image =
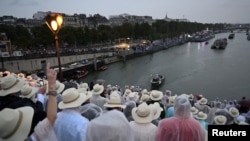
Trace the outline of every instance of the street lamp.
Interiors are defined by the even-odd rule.
[[[45,22],[46,24],[53,33],[55,35],[56,47],[56,52],[58,61],[59,73],[59,80],[62,81],[62,74],[61,67],[60,54],[60,50],[58,40],[58,34],[60,29],[61,29],[63,22],[63,16],[61,14],[57,13],[49,13],[45,18],[46,22]]]

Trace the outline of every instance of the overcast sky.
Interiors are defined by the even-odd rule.
[[[186,18],[192,22],[209,23],[250,23],[250,16],[247,14],[250,14],[250,0],[0,0],[0,16],[9,15],[20,18],[32,18],[33,14],[39,11],[47,11],[60,12],[71,15],[75,13],[80,14],[85,14],[88,16],[91,14],[99,14],[108,18],[111,15],[117,15],[126,13],[131,15],[146,16],[151,16],[155,19],[163,19],[167,13],[169,18],[176,19]]]

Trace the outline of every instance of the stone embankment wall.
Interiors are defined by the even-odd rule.
[[[30,59],[26,60],[24,59],[9,61],[5,61],[1,62],[4,63],[4,68],[13,72],[17,73],[21,71],[33,71],[41,69],[43,68],[42,62],[46,62],[46,63],[50,62],[52,68],[53,67],[57,67],[58,65],[58,58],[56,57],[52,57],[48,58],[42,58]],[[61,56],[60,58],[61,62],[61,66],[65,66],[64,65],[76,62],[86,59],[91,60],[95,57],[94,56],[98,58],[106,55],[109,55],[109,53],[105,54],[106,53],[97,53],[95,54],[85,54],[81,55],[65,56]],[[113,57],[109,57],[105,59],[104,60],[106,64],[111,63],[119,61],[118,57],[114,56]],[[3,67],[3,64],[2,65]]]

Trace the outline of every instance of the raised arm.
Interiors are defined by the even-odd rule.
[[[55,88],[56,87],[57,73],[55,70],[50,68],[50,63],[48,63],[47,66],[47,72],[46,72],[48,84],[48,98],[47,113],[47,117],[49,121],[51,124],[52,125],[53,125],[56,119],[57,115],[57,101],[56,96],[57,94]]]

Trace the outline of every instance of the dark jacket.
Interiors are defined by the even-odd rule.
[[[33,108],[34,110],[34,115],[32,120],[31,129],[29,135],[32,133],[33,133],[35,127],[38,123],[38,122],[43,120],[46,116],[46,114],[44,110],[43,111],[43,106],[41,102],[34,103],[32,100],[26,98],[22,98],[17,96],[9,95],[5,96],[0,96],[0,110],[4,109],[5,108],[10,108],[14,109],[26,106],[29,106]]]

